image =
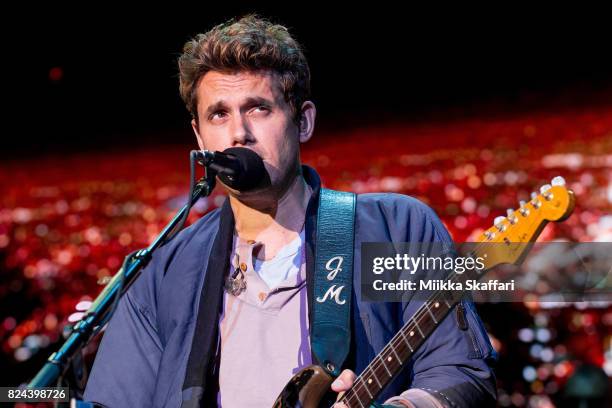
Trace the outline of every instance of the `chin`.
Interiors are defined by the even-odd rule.
[[[228,194],[234,197],[241,199],[251,198],[255,198],[271,194],[275,189],[274,185],[263,187],[259,187],[244,191],[237,190],[230,187],[218,180],[218,182]]]
[[[240,191],[229,187],[221,182],[220,183],[229,195],[245,203],[251,204],[256,206],[260,203],[266,206],[270,203],[270,200],[278,201],[291,185],[294,178],[282,180],[272,179],[270,185],[259,187],[245,191]]]

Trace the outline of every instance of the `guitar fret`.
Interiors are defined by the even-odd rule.
[[[366,382],[363,381],[363,378],[362,381],[361,379],[362,385],[366,390],[370,399],[373,399],[374,398],[367,386]]]
[[[414,323],[422,338],[423,338],[424,340],[425,336],[422,331],[420,327],[415,319],[412,319],[412,320]]]
[[[389,345],[389,346],[394,354],[396,358],[400,365],[402,365],[402,361],[398,354],[397,353],[394,346],[393,347],[392,341]]]
[[[401,336],[403,337],[404,341],[407,345],[411,352],[415,352],[414,351],[410,343],[406,337],[404,333],[404,329],[400,330]]]
[[[370,371],[372,372],[373,379],[374,378],[378,385],[379,389],[382,389],[382,385],[379,380],[375,372],[372,367],[370,367]]]
[[[445,303],[450,310],[451,308],[451,303],[450,305],[448,301],[445,296],[444,301]]]
[[[438,322],[434,315],[429,307],[428,302],[425,302],[425,306],[429,314],[435,323],[436,324],[438,324]]]
[[[354,394],[361,408],[365,408],[362,402],[360,397],[359,397],[358,393],[354,392],[356,393]],[[348,403],[346,402],[344,403],[348,405]],[[348,407],[350,408],[350,406]]]
[[[381,361],[389,376],[390,377],[392,377],[392,373],[391,372],[388,368],[383,358],[379,354],[379,360]]]

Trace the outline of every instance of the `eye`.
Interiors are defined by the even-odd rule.
[[[216,111],[210,114],[208,118],[211,121],[218,120],[223,118],[228,114],[224,111],[220,110],[218,111]]]
[[[259,106],[255,106],[252,111],[255,113],[265,113],[270,111],[270,109],[265,105],[257,105]]]

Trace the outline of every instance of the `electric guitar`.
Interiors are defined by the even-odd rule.
[[[550,185],[543,185],[539,194],[533,193],[530,202],[521,202],[518,210],[508,210],[507,216],[496,218],[492,227],[483,232],[469,255],[483,259],[484,268],[467,270],[461,274],[451,274],[453,279],[468,280],[481,278],[487,270],[504,263],[520,264],[548,221],[564,221],[573,211],[575,198],[573,192],[565,187],[565,180],[561,177],[555,177]],[[355,380],[352,387],[338,400],[350,408],[366,408],[395,376],[437,326],[461,299],[461,295],[441,290],[429,297],[411,318]],[[312,365],[303,369],[294,376],[285,387],[273,405],[274,408],[314,408],[327,401],[332,392],[330,386],[334,379],[322,366]]]

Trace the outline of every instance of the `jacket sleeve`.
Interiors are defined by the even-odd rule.
[[[97,403],[107,407],[150,407],[156,381],[158,367],[163,349],[158,333],[154,309],[155,273],[158,266],[155,255],[149,264],[121,299],[103,335],[87,385],[84,396],[85,400]]]

